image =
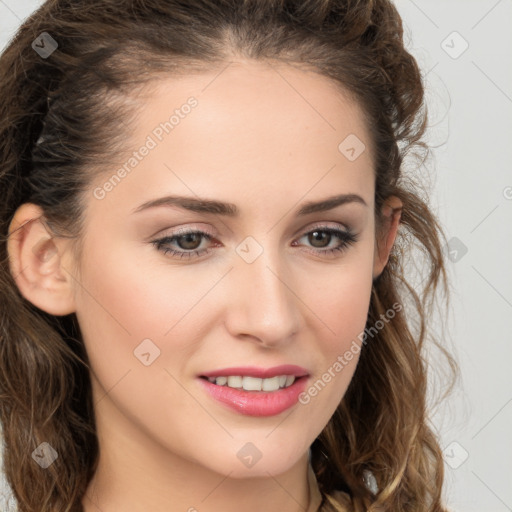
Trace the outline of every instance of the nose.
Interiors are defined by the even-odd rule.
[[[226,307],[226,327],[232,336],[242,339],[249,339],[265,347],[277,347],[291,342],[300,325],[300,299],[294,289],[293,279],[279,256],[272,256],[268,251],[264,251],[253,263],[248,263],[242,259],[237,260],[235,266],[228,276],[229,283],[227,292],[229,298]]]

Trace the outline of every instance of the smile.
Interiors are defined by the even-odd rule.
[[[242,389],[246,391],[260,391],[271,392],[291,386],[295,381],[296,377],[293,375],[280,375],[269,378],[260,378],[249,376],[229,376],[207,377],[208,381],[218,386],[224,386],[236,389]]]

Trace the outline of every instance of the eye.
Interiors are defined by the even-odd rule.
[[[346,250],[350,245],[355,243],[358,239],[356,235],[350,231],[324,226],[319,226],[314,229],[304,234],[301,238],[307,237],[308,242],[312,243],[315,248],[313,251],[309,250],[307,251],[323,256],[327,256],[339,254]],[[325,249],[333,241],[338,241],[338,245]]]
[[[213,238],[211,234],[201,231],[182,231],[178,234],[159,239],[152,242],[156,249],[162,251],[165,255],[169,254],[173,257],[184,258],[198,257],[211,251],[207,248],[198,249],[203,238],[209,241]],[[177,250],[170,247],[171,244],[177,244],[180,249]]]
[[[181,231],[177,234],[158,239],[151,242],[158,250],[171,257],[188,259],[198,257],[211,252],[212,249],[207,247],[200,248],[203,240],[210,242],[213,238],[212,234],[199,230],[191,230],[187,231]],[[319,226],[305,233],[301,238],[307,237],[308,242],[312,244],[314,248],[307,251],[316,255],[325,256],[339,254],[345,250],[358,239],[356,235],[349,231],[331,227],[323,226]],[[329,247],[334,240],[338,245]],[[295,241],[292,245],[298,245]]]

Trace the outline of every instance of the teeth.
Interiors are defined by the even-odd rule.
[[[236,388],[242,388],[243,382],[243,380],[241,376],[229,376],[227,379],[227,384],[229,387]]]
[[[275,391],[279,389],[279,376],[275,376],[275,377],[262,380],[262,390],[265,391]]]
[[[237,389],[243,389],[247,391],[276,391],[280,389],[288,387],[293,384],[295,380],[295,376],[291,375],[283,375],[262,379],[249,376],[231,376],[209,377],[208,380],[216,385],[223,386],[227,385],[229,387]]]
[[[244,376],[243,379],[243,389],[247,391],[261,391],[262,389],[262,379],[248,376]]]

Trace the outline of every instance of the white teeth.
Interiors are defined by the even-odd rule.
[[[229,387],[236,388],[242,388],[243,384],[243,380],[241,376],[229,376],[227,380],[227,384]]]
[[[288,375],[286,379],[286,381],[285,386],[287,387],[291,385],[295,380],[295,376],[289,375]]]
[[[293,384],[295,380],[295,376],[291,375],[283,375],[264,379],[248,376],[230,376],[208,377],[209,382],[214,383],[220,386],[226,386],[237,389],[242,388],[247,391],[276,391],[280,389],[288,387]]]
[[[247,391],[261,391],[262,387],[262,379],[260,378],[256,378],[248,376],[244,376],[243,379],[243,389]]]
[[[262,382],[262,390],[265,391],[275,391],[279,389],[279,383],[280,377],[276,376],[272,378],[263,379]]]

